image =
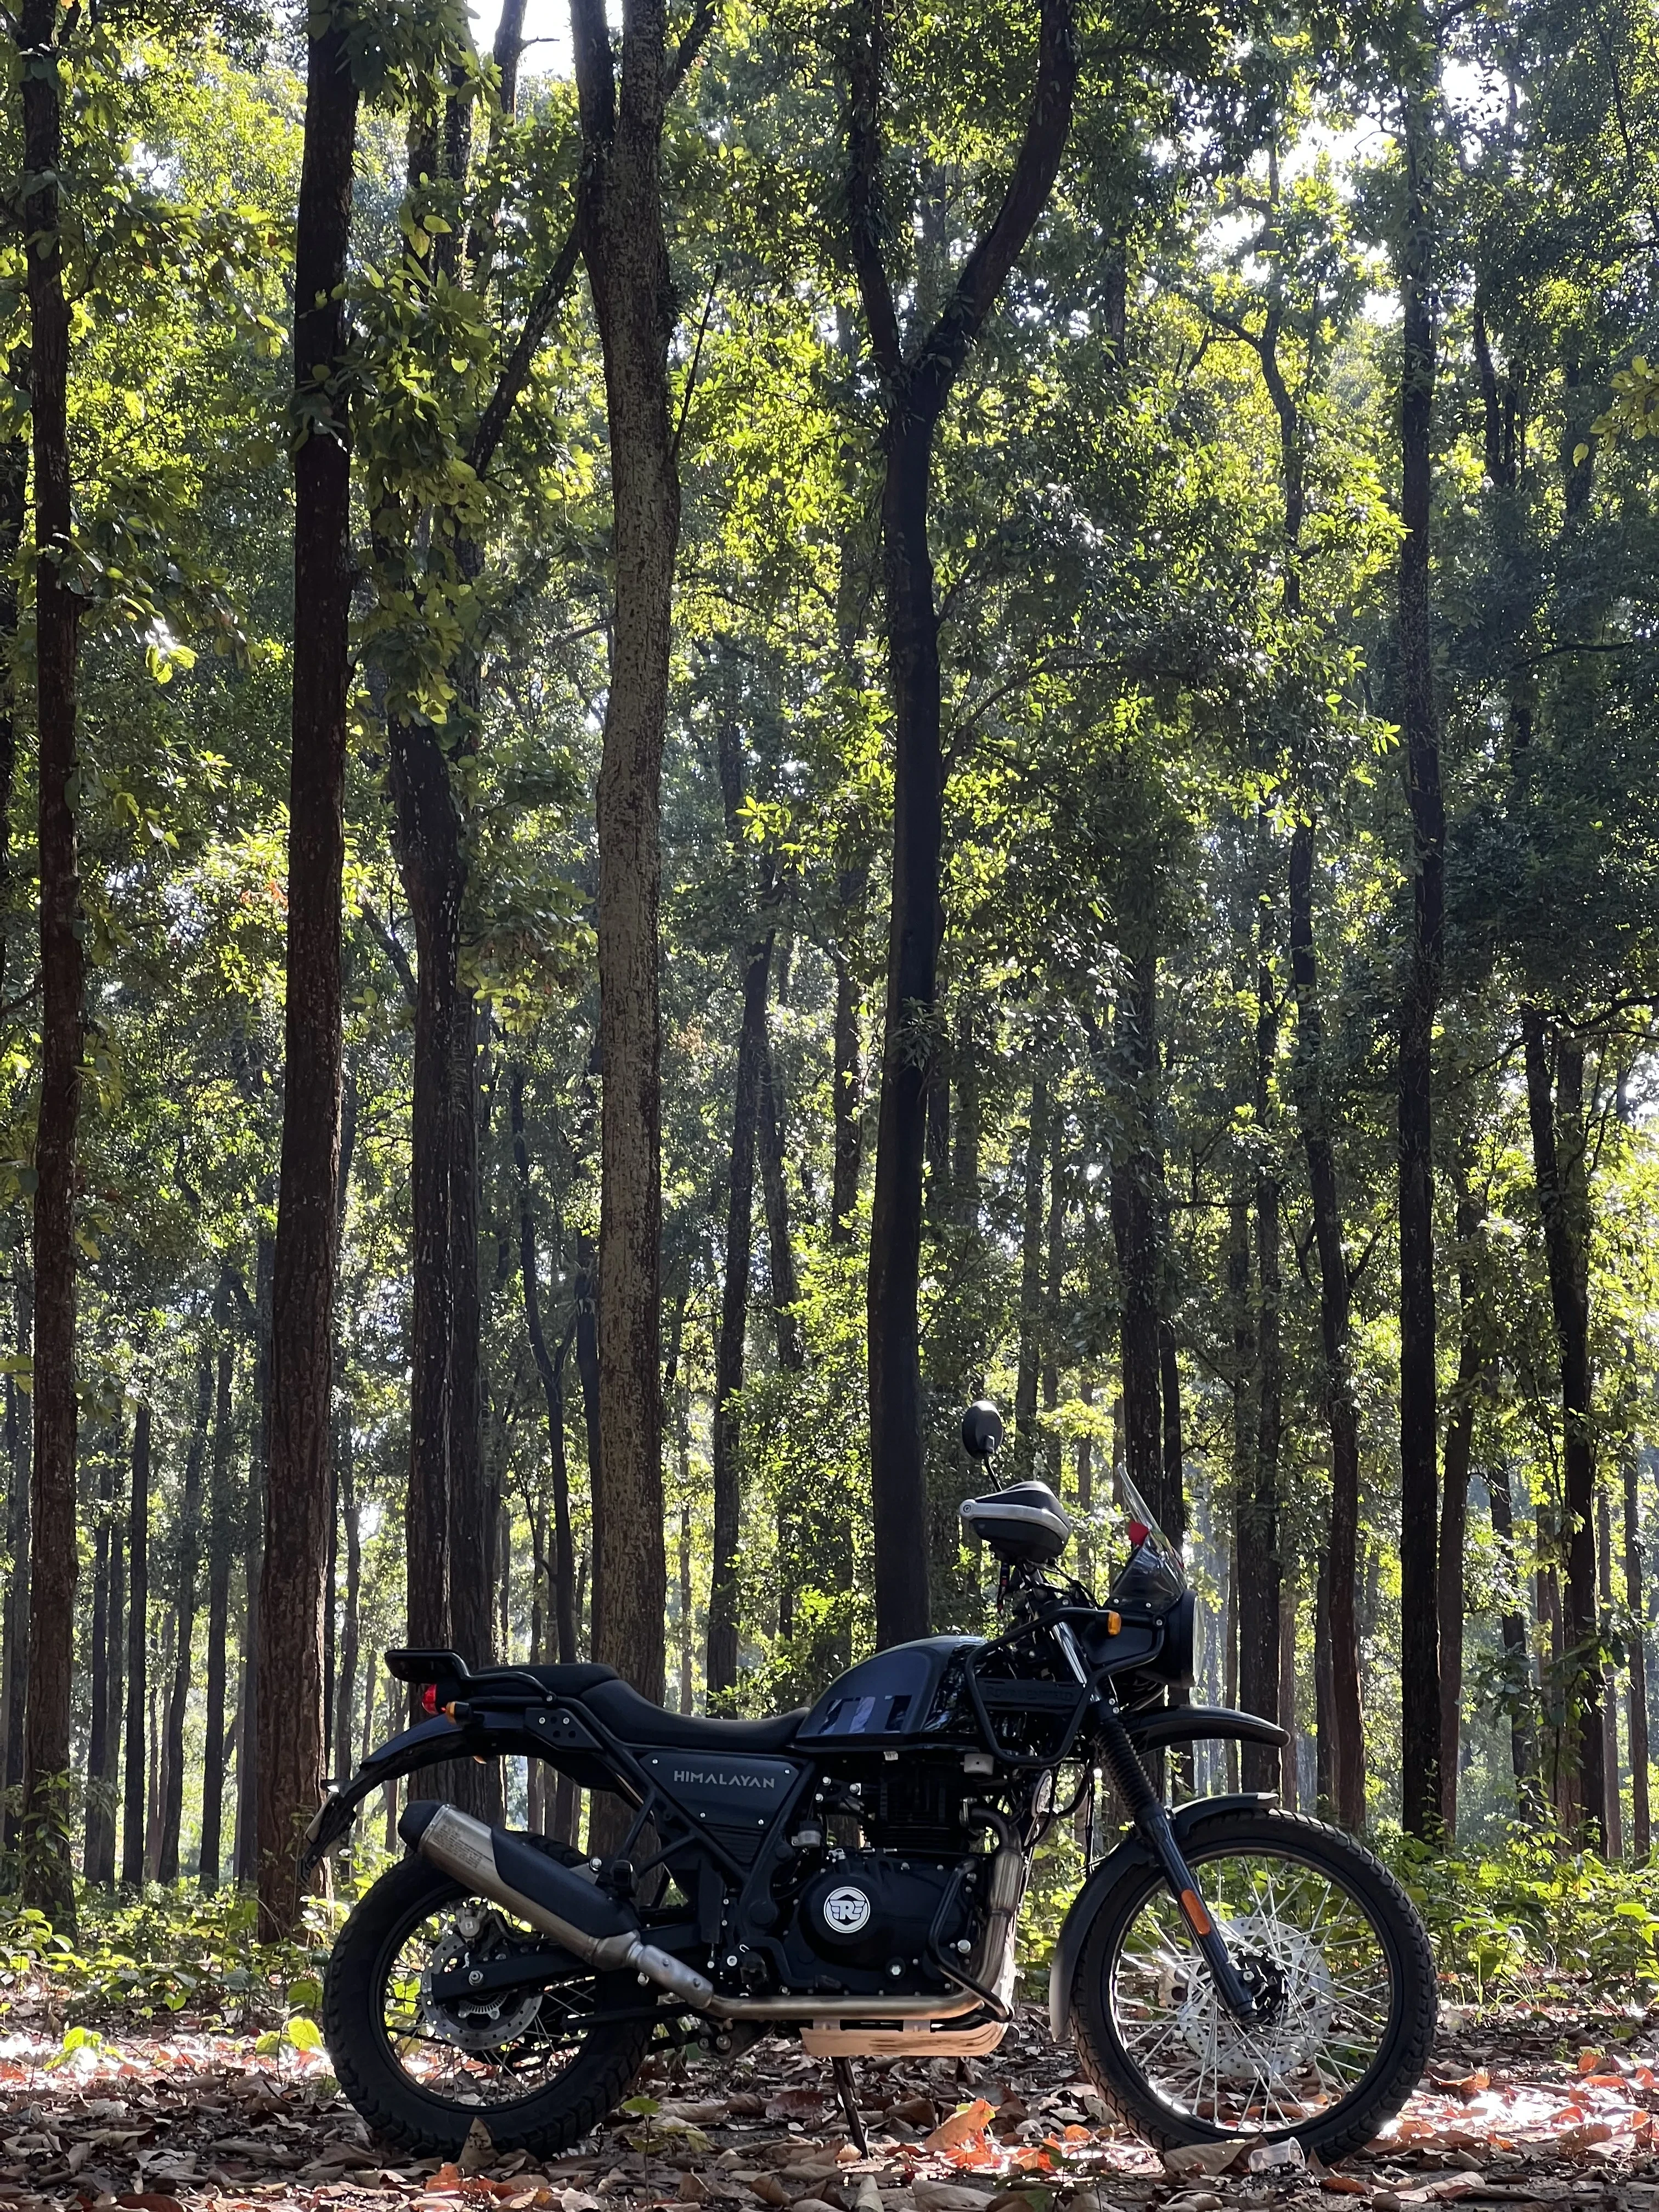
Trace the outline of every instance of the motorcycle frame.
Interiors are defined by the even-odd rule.
[[[629,1863],[631,1887],[659,1871],[665,1888],[669,1858],[694,1856],[700,1871],[690,1918],[640,1915],[653,1944],[688,1960],[712,1954],[722,1930],[727,1892],[737,1925],[769,1892],[777,1858],[805,1803],[831,1781],[825,1759],[844,1765],[848,1744],[782,1746],[773,1755],[800,1766],[796,1782],[766,1823],[768,1836],[750,1867],[696,1822],[630,1747],[578,1698],[550,1691],[533,1675],[506,1668],[473,1678],[456,1654],[393,1650],[386,1660],[398,1679],[471,1690],[379,1747],[343,1788],[331,1788],[306,1833],[301,1869],[308,1874],[349,1832],[359,1804],[390,1782],[458,1757],[538,1757],[582,1788],[611,1790],[635,1808],[628,1832],[608,1864]],[[1066,1630],[1097,1607],[1050,1607],[1034,1625],[1052,1628],[1076,1678],[1073,1683],[980,1680],[984,1658],[1030,1631],[1032,1622],[981,1646],[963,1672],[978,1741],[952,1734],[939,1747],[991,1754],[992,1771],[971,1778],[992,1794],[1078,1760],[1082,1740],[1111,1772],[1132,1819],[1134,1861],[1152,1860],[1180,1905],[1229,2011],[1248,2020],[1255,2004],[1205,1909],[1182,1844],[1196,1820],[1273,1799],[1217,1797],[1192,1800],[1172,1815],[1147,1777],[1141,1753],[1200,1741],[1224,1739],[1283,1746],[1288,1740],[1277,1724],[1230,1709],[1170,1705],[1136,1712],[1121,1706],[1112,1681],[1112,1660],[1089,1668]],[[927,1947],[933,1972],[956,1986],[953,1996],[715,1996],[700,2009],[712,2021],[830,2026],[850,2020],[920,2026],[951,2021],[970,2037],[1006,2021],[1007,2009],[992,1992],[951,1966],[937,1948],[938,1920]],[[1071,1974],[1058,1982],[1062,1960],[1074,1963],[1106,1889],[1092,1876],[1072,1906],[1057,1943],[1050,2004],[1062,2027]],[[1039,1754],[1010,1753],[997,1737],[992,1710],[1045,1711],[1061,1722],[1057,1746]],[[648,2008],[666,2019],[695,2009],[672,1995]],[[1029,1858],[1039,1827],[1006,1838]],[[642,1866],[632,1867],[631,1854],[648,1835],[656,1847]],[[977,1807],[980,1823],[1007,1830],[1005,1815]],[[1122,1845],[1096,1872],[1125,1862]],[[703,1882],[703,1868],[720,1877],[718,1893]]]

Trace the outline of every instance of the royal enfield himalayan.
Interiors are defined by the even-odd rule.
[[[550,2154],[574,2143],[624,2098],[654,2038],[732,2057],[761,2035],[787,2033],[830,2061],[856,2136],[850,2058],[981,2056],[999,2045],[1013,2012],[1019,1910],[1038,1844],[1107,1778],[1126,1831],[1084,1881],[1057,1939],[1048,1978],[1050,2021],[1114,2111],[1156,2145],[1293,2137],[1328,2161],[1368,2140],[1419,2081],[1436,2019],[1436,1973],[1425,1928],[1397,1882],[1355,1841],[1258,1793],[1166,1802],[1164,1753],[1208,1738],[1283,1747],[1283,1732],[1254,1715],[1170,1701],[1192,1680],[1195,1607],[1179,1554],[1127,1482],[1128,1557],[1102,1601],[1058,1570],[1073,1525],[1048,1487],[1030,1480],[967,1500],[962,1523],[1000,1565],[996,1634],[934,1636],[878,1652],[837,1680],[811,1708],[753,1721],[666,1712],[601,1664],[537,1665],[474,1673],[450,1650],[390,1651],[392,1674],[418,1690],[427,1717],[377,1751],[322,1807],[307,1837],[309,1866],[344,1838],[362,1802],[389,1782],[455,1757],[541,1759],[580,1789],[613,1793],[633,1810],[617,1850],[593,1858],[542,1835],[488,1826],[451,1804],[415,1797],[398,1824],[408,1853],[364,1893],[335,1943],[324,1991],[326,2040],[341,2086],[370,2127],[415,2154],[453,2154],[481,2117],[496,2148]],[[988,1465],[1003,1434],[994,1407],[977,1405],[963,1424],[969,1455]]]

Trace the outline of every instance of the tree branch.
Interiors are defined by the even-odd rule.
[[[1054,184],[1069,131],[1079,67],[1073,0],[1041,0],[1037,73],[1026,125],[1011,178],[996,216],[968,258],[952,295],[924,344],[908,379],[913,410],[929,419],[936,418],[958,369],[1040,216]]]
[[[577,210],[552,267],[535,296],[489,400],[477,424],[466,459],[478,477],[487,474],[513,408],[527,383],[535,356],[571,284],[579,255],[581,223],[581,192],[579,185]]]
[[[392,929],[389,923],[380,916],[368,901],[363,901],[360,909],[362,917],[400,980],[409,1004],[414,1006],[416,994],[416,980],[406,951]]]
[[[700,0],[689,27],[680,40],[669,64],[664,87],[664,104],[676,94],[695,65],[714,21],[717,10],[714,0]]]
[[[904,373],[902,343],[891,287],[882,255],[882,240],[880,98],[885,47],[884,0],[857,0],[850,11],[850,102],[848,129],[848,227],[849,248],[873,354],[890,391],[897,389]]]

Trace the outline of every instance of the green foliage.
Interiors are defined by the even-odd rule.
[[[252,2028],[270,2039],[270,2047],[311,2051],[319,2045],[320,1974],[340,1911],[319,1905],[308,1909],[307,1935],[300,1943],[262,1944],[255,1941],[255,1905],[252,1896],[234,1887],[207,1897],[191,1888],[154,1886],[115,1898],[84,1885],[77,1892],[77,1934],[57,1933],[45,1915],[32,1908],[0,1908],[0,2014],[32,2021],[44,2002],[71,2023],[70,2035],[118,2040],[121,2033],[185,2015],[193,2026]],[[77,2046],[65,2039],[64,2056]]]
[[[1391,1830],[1376,1839],[1383,1856],[1423,1914],[1434,1940],[1443,1988],[1463,2002],[1545,1999],[1560,1992],[1644,2003],[1659,1986],[1659,1917],[1650,1871],[1610,1866],[1593,1854],[1574,1851],[1555,1835],[1516,1823],[1492,1856],[1434,1852]]]

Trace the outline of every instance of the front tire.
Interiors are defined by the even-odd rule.
[[[533,1931],[416,1856],[389,1869],[360,1900],[336,1942],[325,1977],[324,2031],[336,2075],[350,2103],[374,2131],[416,2156],[455,2156],[476,2120],[483,2119],[495,2148],[544,2156],[562,2152],[591,2132],[628,2092],[645,2055],[653,2029],[649,2018],[583,2024],[584,2015],[608,2008],[638,2009],[641,1994],[632,1974],[578,1972],[545,1987],[508,1990],[493,2006],[436,2002],[427,1985],[432,1975],[541,1942]]]
[[[1260,2021],[1237,2022],[1224,2008],[1175,1900],[1151,1867],[1133,1869],[1103,1902],[1080,1955],[1070,1999],[1077,2048],[1085,2070],[1121,2118],[1157,2146],[1292,2138],[1328,2163],[1364,2145],[1401,2106],[1421,2076],[1435,2027],[1438,1999],[1432,1954],[1422,1921],[1397,1882],[1371,1855],[1340,1832],[1308,1818],[1269,1811],[1219,1815],[1191,1829],[1184,1850],[1207,1907],[1264,2006]]]

